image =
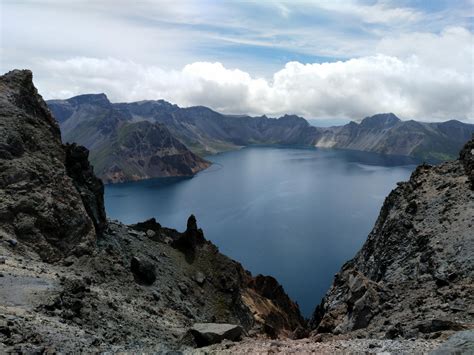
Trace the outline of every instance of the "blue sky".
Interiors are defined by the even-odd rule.
[[[296,113],[312,118],[341,117],[355,119],[381,111],[392,111],[404,118],[435,120],[454,118],[473,121],[473,0],[448,1],[434,0],[311,1],[297,0],[254,1],[190,0],[158,1],[144,0],[133,2],[121,0],[70,1],[50,0],[1,0],[0,67],[2,72],[19,67],[33,69],[36,83],[46,98],[61,98],[86,92],[106,92],[113,101],[163,98],[185,106],[201,104],[229,113],[271,114]]]

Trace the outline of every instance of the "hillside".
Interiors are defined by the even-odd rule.
[[[145,121],[137,122],[131,122],[127,116],[115,109],[104,94],[84,95],[67,100],[49,102],[49,107],[60,124],[63,140],[80,144],[90,149],[90,160],[97,175],[106,183],[112,183],[168,176],[191,176],[208,167],[210,163],[191,152],[178,140],[172,136],[166,127],[160,124]]]
[[[380,114],[365,118],[359,123],[351,122],[345,126],[325,128],[321,129],[322,134],[316,141],[315,145],[318,147],[339,148],[375,152],[384,154],[410,156],[417,158],[422,161],[436,162],[455,159],[461,147],[471,136],[474,132],[474,125],[460,122],[455,120],[439,123],[429,123],[413,121],[403,121],[390,112],[389,114]]]

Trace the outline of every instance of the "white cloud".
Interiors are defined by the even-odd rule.
[[[313,4],[318,7],[338,13],[347,14],[359,18],[366,23],[394,23],[413,22],[419,20],[422,15],[420,11],[407,7],[399,7],[393,6],[389,1],[377,1],[370,5],[365,5],[361,4],[356,1],[344,0],[335,0],[331,1],[322,1],[314,3]]]
[[[205,105],[225,113],[273,114],[296,113],[309,117],[346,117],[356,119],[379,112],[394,112],[404,118],[431,119],[474,119],[472,92],[472,73],[458,72],[452,69],[426,65],[420,58],[413,56],[404,60],[396,57],[381,54],[338,62],[317,64],[287,63],[284,68],[275,73],[271,81],[256,77],[237,69],[227,69],[220,63],[197,62],[186,66],[181,70],[164,70],[158,67],[140,65],[133,62],[112,59],[77,58],[64,61],[46,61],[41,65],[54,76],[38,83],[47,98],[65,97],[88,92],[106,92],[113,101],[132,101],[144,99],[165,99],[183,106],[196,105]]]
[[[144,0],[132,5],[124,0],[78,1],[69,2],[33,0],[29,2],[3,1],[0,22],[0,69],[4,71],[17,67],[25,67],[34,70],[36,83],[46,98],[63,98],[87,92],[106,92],[113,101],[126,101],[163,98],[181,105],[206,105],[226,113],[272,114],[295,113],[309,117],[345,117],[356,119],[378,112],[392,111],[405,118],[428,119],[473,119],[473,33],[462,26],[465,20],[458,12],[473,12],[464,5],[447,9],[445,13],[429,14],[385,0],[370,3],[355,1],[314,1],[232,2],[225,5],[211,1],[158,1]],[[291,61],[294,57],[311,62],[314,57],[353,58],[338,62],[307,64]],[[444,28],[446,23],[459,25]]]

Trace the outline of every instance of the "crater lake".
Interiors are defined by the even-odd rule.
[[[127,224],[135,223],[153,217],[164,226],[182,231],[186,229],[186,221],[190,214],[194,214],[207,239],[211,240],[225,254],[239,261],[254,274],[260,273],[274,276],[283,286],[292,299],[297,301],[304,315],[309,317],[331,284],[334,276],[344,262],[353,257],[362,245],[373,226],[386,196],[395,187],[397,182],[407,180],[417,163],[412,158],[380,155],[372,153],[329,149],[274,147],[248,147],[243,149],[206,157],[214,164],[208,169],[191,178],[163,178],[105,186],[106,211],[109,217]]]

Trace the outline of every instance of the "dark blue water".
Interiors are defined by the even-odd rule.
[[[262,147],[253,147],[209,157],[214,166],[190,179],[168,178],[106,186],[105,194],[107,215],[126,223],[133,223],[154,217],[164,226],[184,230],[188,216],[193,213],[208,239],[212,240],[223,253],[239,261],[248,269],[254,273],[270,274],[278,279],[292,298],[298,302],[304,314],[308,317],[330,285],[334,275],[345,261],[352,257],[362,245],[373,226],[385,196],[396,186],[396,182],[407,179],[414,168],[413,162],[405,158],[389,157],[376,154],[335,150]]]

